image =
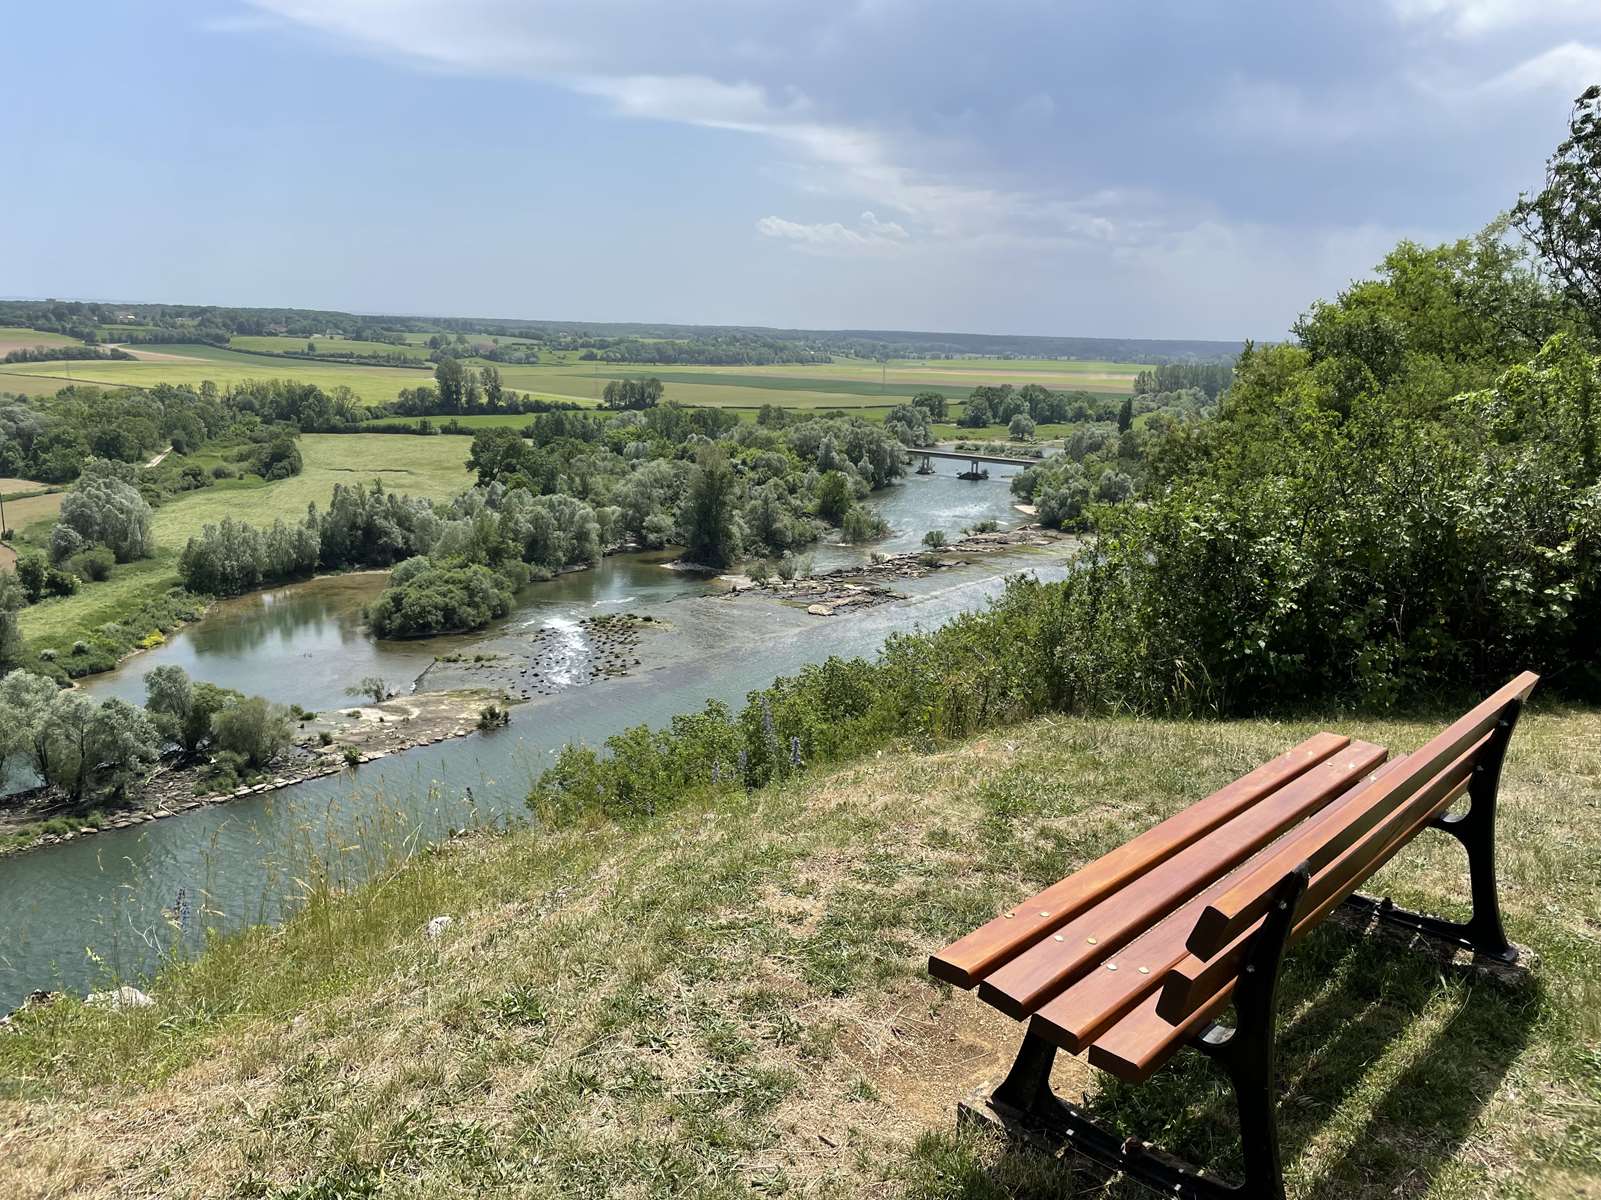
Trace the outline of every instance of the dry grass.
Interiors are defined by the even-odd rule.
[[[893,754],[747,799],[697,802],[646,825],[467,839],[351,896],[319,903],[292,925],[233,942],[153,983],[161,1008],[123,1017],[58,1003],[0,1039],[0,1193],[9,1196],[878,1196],[1136,1196],[1056,1161],[953,1131],[954,1101],[1004,1069],[1019,1033],[1012,1021],[924,976],[925,955],[994,911],[1305,736],[1312,727],[1253,721],[1223,725],[1047,719],[929,756]],[[1502,870],[1510,932],[1544,958],[1535,987],[1512,993],[1442,973],[1428,958],[1327,928],[1293,954],[1285,985],[1284,1120],[1292,1195],[1353,1200],[1595,1195],[1601,1139],[1599,1038],[1601,713],[1532,714],[1518,731],[1503,787]],[[1057,1069],[1059,1091],[1084,1092],[1107,1117],[1200,1158],[1232,1153],[1225,1092],[1206,1064],[1184,1057],[1142,1090],[1116,1087],[1071,1059]],[[1465,882],[1459,850],[1439,837],[1400,856],[1376,883],[1409,904],[1458,912]],[[1343,730],[1409,750],[1439,727],[1434,721],[1340,723]],[[436,942],[421,933],[434,912],[456,918]]]

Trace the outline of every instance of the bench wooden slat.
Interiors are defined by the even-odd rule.
[[[1324,914],[1350,894],[1431,821],[1464,793],[1479,755],[1488,739],[1488,734],[1428,783],[1409,801],[1324,868],[1314,874],[1298,909],[1295,937],[1307,926],[1309,914]],[[1222,980],[1236,973],[1251,936],[1260,925],[1259,921],[1214,956],[1203,959],[1189,953],[1165,976],[1158,1011],[1169,1021],[1181,1020],[1221,986]]]
[[[1022,1020],[1151,925],[1300,821],[1345,793],[1382,762],[1388,751],[1368,742],[1352,742],[1344,750],[1294,779],[1150,871],[1110,895],[989,974],[979,985],[980,997],[1003,1012]]]
[[[1279,850],[1206,908],[1198,919],[1189,949],[1206,959],[1236,938],[1265,911],[1272,888],[1299,863],[1307,861],[1315,875],[1491,731],[1510,705],[1523,701],[1538,681],[1538,676],[1525,671],[1411,755],[1408,770],[1388,777],[1382,786],[1367,794],[1371,803],[1345,812],[1343,824],[1320,823],[1286,838]]]
[[[1236,981],[1230,979],[1220,993],[1177,1027],[1158,1014],[1157,1007],[1160,992],[1149,993],[1126,1015],[1100,1035],[1090,1047],[1087,1056],[1091,1064],[1130,1084],[1142,1082],[1158,1070],[1203,1027],[1226,1007]]]
[[[1128,1083],[1145,1081],[1229,1004],[1238,976],[1227,977],[1210,997],[1175,1022],[1161,1015],[1159,1008],[1165,989],[1147,994],[1134,1009],[1096,1038],[1087,1055],[1089,1062]],[[1373,871],[1384,865],[1411,841],[1432,816],[1444,811],[1466,790],[1466,780],[1451,787],[1431,813],[1397,834],[1374,860]],[[1292,937],[1297,939],[1327,916],[1354,889],[1345,889],[1327,895],[1298,917]]]
[[[1107,955],[1089,973],[1035,1011],[1029,1031],[1075,1054],[1080,1053],[1149,994],[1161,987],[1170,970],[1188,957],[1186,942],[1201,909],[1275,848],[1269,844],[1116,953]],[[1406,762],[1404,756],[1382,763],[1357,786],[1331,803],[1346,803]],[[1104,969],[1108,962],[1117,962],[1118,971]]]
[[[1172,857],[1226,821],[1347,747],[1351,739],[1323,731],[1257,768],[1198,803],[1151,828],[1129,842],[997,917],[930,957],[929,973],[958,987],[969,988],[1038,939],[1048,935],[1098,901]]]

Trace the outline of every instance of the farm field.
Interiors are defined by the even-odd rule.
[[[934,369],[922,363],[893,363],[882,373],[877,363],[849,361],[814,366],[790,365],[766,367],[652,366],[633,364],[562,364],[500,367],[504,385],[539,395],[595,401],[609,379],[657,376],[667,385],[666,398],[688,404],[724,407],[757,407],[769,403],[796,408],[891,408],[921,391],[935,390],[958,400],[980,385],[1038,383],[1053,390],[1081,390],[1104,395],[1129,394],[1139,365],[1059,362],[1035,370],[1007,360],[966,360]]]
[[[981,359],[896,361],[885,366],[864,360],[841,360],[831,364],[720,367],[584,363],[565,351],[564,360],[531,365],[498,365],[505,386],[543,398],[598,402],[607,380],[660,376],[670,400],[692,405],[756,409],[769,402],[796,409],[888,409],[921,391],[936,390],[957,401],[981,384],[1038,384],[1054,390],[1081,390],[1103,395],[1127,395],[1140,365],[1090,361]],[[140,362],[0,364],[0,389],[44,395],[72,382],[147,387],[163,382],[194,386],[208,379],[223,387],[254,379],[293,378],[329,389],[347,385],[367,405],[390,402],[399,390],[429,382],[427,371],[401,367],[369,366],[252,354],[251,349],[304,349],[304,338],[237,338],[233,347],[181,344],[132,348]],[[378,352],[393,349],[381,343],[333,340],[318,345]],[[414,341],[408,348],[423,363],[424,348]]]
[[[0,392],[16,393],[28,396],[50,396],[73,383],[83,381],[58,375],[35,375],[23,374],[20,370],[0,372]],[[63,366],[58,364],[32,364],[42,369]]]
[[[140,601],[177,585],[176,562],[187,539],[226,516],[264,526],[280,516],[289,521],[303,516],[309,503],[325,508],[335,483],[354,483],[382,479],[386,489],[443,500],[470,486],[474,478],[464,465],[468,445],[461,437],[366,434],[344,435],[323,434],[300,437],[304,466],[302,474],[270,484],[229,481],[176,498],[154,511],[153,530],[158,551],[155,558],[117,567],[108,581],[86,585],[75,595],[41,602],[18,613],[21,632],[30,643],[60,644],[136,608]],[[8,502],[7,514],[17,528],[21,527]],[[37,500],[60,502],[60,495]]]
[[[0,364],[0,390],[25,390],[32,394],[54,391],[75,382],[111,386],[150,387],[160,383],[196,386],[209,379],[222,388],[250,380],[285,378],[314,383],[328,391],[346,385],[367,405],[391,401],[399,390],[429,382],[427,372],[401,367],[364,366],[257,356],[216,347],[184,344],[162,346],[138,352],[149,355],[142,361]],[[12,377],[54,383],[13,386]]]
[[[264,351],[278,353],[304,353],[308,341],[315,345],[318,353],[348,353],[366,355],[401,353],[425,362],[428,352],[425,344],[411,343],[400,345],[372,341],[338,338],[302,338],[286,336],[235,336],[230,339],[230,348],[245,351]]]
[[[26,328],[0,326],[0,356],[17,349],[40,347],[74,346],[83,344],[78,339],[58,334],[41,332]]]
[[[6,529],[21,530],[42,519],[53,519],[59,510],[65,490],[35,495],[27,494],[49,486],[36,481],[8,477],[0,479],[0,496],[10,497],[22,493],[17,499],[5,499],[3,504],[4,518],[3,524]],[[0,545],[0,569],[9,568],[15,564],[17,553],[10,545]]]

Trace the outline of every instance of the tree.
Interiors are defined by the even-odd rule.
[[[196,755],[213,737],[213,717],[241,698],[240,693],[205,682],[194,683],[182,668],[175,665],[165,665],[153,669],[145,674],[146,708],[161,735],[179,746],[186,755]]]
[[[375,703],[381,703],[391,695],[391,689],[386,680],[375,676],[367,676],[359,680],[357,684],[346,689],[346,694],[354,696],[369,696]]]
[[[858,544],[874,540],[888,533],[888,525],[884,518],[866,506],[858,505],[850,510],[841,524],[844,539],[849,543]]]
[[[1132,427],[1134,413],[1132,396],[1124,399],[1118,413],[1117,426],[1120,433],[1126,432]]]
[[[97,709],[96,703],[80,690],[57,691],[52,699],[48,713],[45,737],[48,747],[46,780],[62,788],[74,802],[80,800],[85,792],[94,758],[94,726]]]
[[[133,468],[108,460],[91,458],[85,462],[78,480],[62,502],[59,521],[79,536],[84,543],[107,545],[120,563],[148,557],[155,551],[151,531],[152,514],[149,506],[132,482]]]
[[[157,761],[157,733],[154,723],[142,709],[114,696],[98,705],[91,725],[89,746],[92,759],[90,770],[95,785],[108,786],[114,795],[121,796],[145,764]]]
[[[926,447],[934,444],[935,440],[930,420],[930,415],[924,408],[914,405],[900,405],[893,409],[885,420],[884,430],[907,447]]]
[[[436,565],[425,557],[401,564],[384,591],[368,610],[368,621],[376,637],[414,637],[482,628],[494,619],[506,615],[512,604],[511,584],[506,577],[480,563]]]
[[[0,680],[0,742],[9,756],[21,753],[40,779],[49,780],[51,772],[50,710],[59,690],[52,680],[29,671],[15,669]]]
[[[1025,413],[1020,412],[1011,418],[1008,428],[1008,436],[1015,440],[1028,440],[1034,437],[1036,429],[1036,425],[1033,419]]]
[[[738,557],[741,549],[740,531],[737,519],[739,484],[725,456],[719,449],[709,448],[702,451],[682,504],[679,523],[684,535],[687,561],[711,567],[724,567]]]
[[[438,362],[435,372],[435,378],[440,410],[447,413],[461,412],[465,396],[465,369],[459,360],[453,357],[445,357]]]
[[[502,406],[503,398],[503,383],[497,366],[487,365],[481,369],[480,375],[486,408],[497,410]]]
[[[223,750],[238,754],[251,766],[262,767],[271,762],[292,740],[292,726],[288,711],[284,706],[271,703],[257,695],[231,704],[213,716],[213,735],[217,745]]]
[[[1572,303],[1584,314],[1594,332],[1601,334],[1601,85],[1592,85],[1576,99],[1570,116],[1569,133],[1548,160],[1545,187],[1534,196],[1522,196],[1511,213],[1514,224],[1537,251]]]
[[[987,389],[975,389],[966,404],[957,424],[970,428],[982,428],[993,423],[992,407],[989,400],[979,393]]]
[[[0,677],[12,672],[20,666],[27,656],[26,648],[15,613],[26,604],[26,597],[15,573],[0,571]],[[0,743],[5,739],[5,731],[0,729]]]
[[[932,419],[943,420],[947,414],[948,404],[947,399],[942,393],[935,391],[926,391],[918,393],[911,398],[911,405],[923,409]]]
[[[842,471],[830,470],[824,472],[818,479],[814,492],[817,516],[831,526],[842,526],[854,503],[849,479]]]
[[[518,431],[505,427],[493,427],[479,431],[473,437],[466,466],[477,472],[479,486],[486,486],[498,480],[508,479],[521,469],[528,455],[528,445]]]
[[[625,410],[641,410],[653,408],[659,404],[664,392],[664,385],[659,378],[651,377],[643,380],[637,379],[615,380],[608,382],[603,392],[601,407],[608,409]]]
[[[28,551],[19,556],[15,565],[15,576],[28,603],[36,603],[48,596],[65,596],[73,594],[77,590],[78,582],[76,577],[48,563],[39,551]]]
[[[139,708],[115,697],[100,704],[77,689],[55,692],[33,737],[45,749],[36,755],[35,769],[42,765],[41,776],[67,793],[75,803],[81,803],[87,795],[105,785],[120,794],[143,763],[155,760],[157,732],[148,716]]]

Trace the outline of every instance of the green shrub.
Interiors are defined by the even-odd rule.
[[[115,563],[115,556],[109,548],[102,546],[95,546],[79,552],[67,559],[65,565],[66,569],[85,581],[100,582],[109,578]]]

